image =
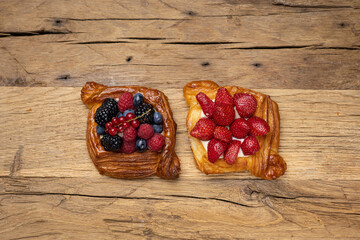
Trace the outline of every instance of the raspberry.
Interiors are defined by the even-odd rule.
[[[127,128],[126,128],[123,133],[123,137],[124,141],[134,141],[136,139],[137,133],[136,129],[131,126]]]
[[[145,124],[141,124],[138,129],[138,136],[143,139],[147,140],[151,138],[154,134],[154,130],[152,126],[150,124],[146,123]]]
[[[121,152],[129,154],[130,153],[132,153],[136,151],[136,141],[132,140],[134,141],[124,141],[120,150]]]
[[[127,92],[124,92],[120,97],[118,103],[118,107],[121,112],[123,112],[128,109],[132,109],[134,107],[133,104],[133,98],[131,94]]]
[[[164,145],[165,141],[164,137],[163,135],[159,133],[155,133],[148,141],[147,139],[147,145],[150,150],[153,151],[158,152],[156,151],[161,151]]]

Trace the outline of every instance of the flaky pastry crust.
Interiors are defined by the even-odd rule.
[[[173,118],[172,113],[167,98],[164,93],[155,89],[137,86],[124,86],[108,87],[104,85],[93,82],[87,82],[81,90],[81,98],[84,104],[90,109],[88,117],[87,126],[86,141],[89,154],[99,173],[105,175],[116,178],[131,179],[142,178],[154,175],[155,174],[160,177],[166,179],[174,179],[179,176],[180,168],[180,162],[175,152],[176,130],[177,126]],[[95,111],[100,107],[104,99],[109,98],[118,98],[123,92],[128,92],[132,94],[141,93],[144,95],[145,102],[152,104],[156,110],[162,114],[163,118],[163,134],[165,138],[165,144],[161,152],[153,152],[149,150],[143,153],[134,152],[130,154],[126,154],[118,152],[105,151],[101,144],[99,136],[96,131],[96,124],[94,120]]]
[[[248,170],[253,175],[267,180],[276,179],[283,175],[287,168],[286,163],[278,153],[280,134],[280,119],[278,105],[270,99],[270,96],[236,86],[224,86],[232,96],[237,93],[245,93],[253,95],[257,101],[257,108],[255,116],[265,119],[270,127],[270,132],[265,136],[261,136],[257,137],[261,149],[254,155],[243,157],[238,157],[236,161],[233,165],[228,165],[223,158],[219,159],[214,163],[208,162],[207,152],[200,140],[191,136],[190,132],[200,118],[202,109],[195,96],[200,92],[204,92],[211,100],[215,99],[216,93],[219,87],[214,81],[194,81],[189,83],[184,87],[183,91],[186,102],[190,108],[188,113],[186,122],[188,130],[191,147],[197,168],[201,171],[207,174],[214,174],[230,172],[244,171]]]

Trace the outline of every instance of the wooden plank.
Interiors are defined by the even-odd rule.
[[[60,43],[47,43],[48,36],[42,36],[37,39],[22,39],[16,38],[3,42],[4,48],[0,50],[0,85],[15,86],[83,86],[87,80],[96,81],[109,85],[130,84],[135,82],[156,88],[163,87],[165,83],[174,88],[174,82],[178,82],[181,87],[191,80],[198,80],[209,79],[217,81],[221,84],[238,85],[250,88],[290,88],[313,89],[360,89],[359,67],[360,57],[359,50],[327,49],[313,49],[309,48],[295,49],[231,49],[227,44],[215,45],[183,45],[135,43],[97,44],[83,45]],[[30,44],[33,48],[24,48]]]
[[[82,103],[80,99],[80,88],[68,88],[38,87],[31,88],[1,87],[0,112],[4,130],[0,132],[0,176],[53,177],[100,177],[88,156],[85,141],[86,121],[88,110]],[[288,164],[288,170],[283,178],[288,179],[301,179],[360,180],[359,175],[360,167],[358,163],[360,159],[358,153],[360,127],[358,102],[360,97],[360,92],[356,90],[325,90],[321,91],[309,90],[293,90],[269,89],[260,91],[270,95],[278,103],[280,108],[281,126],[280,153]],[[181,178],[190,179],[216,179],[220,176],[207,176],[198,171],[194,165],[191,151],[188,142],[185,120],[187,108],[182,96],[181,88],[169,88],[163,85],[160,89],[168,96],[174,114],[174,118],[178,125],[176,152],[181,160],[182,169]],[[249,173],[228,174],[220,177],[228,179],[243,179],[249,178]]]
[[[237,238],[306,239],[356,239],[360,233],[359,205],[360,201],[358,181],[290,180],[280,180],[274,181],[254,180],[232,181],[222,179],[211,181],[182,180],[178,181],[163,181],[159,179],[150,179],[139,181],[130,181],[105,178],[100,179],[86,178],[6,178],[0,178],[0,210],[2,214],[0,221],[0,231],[3,238],[26,238],[43,239],[56,238],[67,239],[71,238],[82,239],[87,237],[106,239],[127,238],[135,239],[151,238],[160,239],[164,238],[187,239],[233,239]]]

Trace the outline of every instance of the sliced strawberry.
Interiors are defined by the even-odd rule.
[[[211,119],[205,118],[201,118],[196,124],[192,130],[191,129],[190,135],[201,140],[205,141],[209,140],[213,138],[214,128],[215,130],[216,125]]]
[[[224,126],[230,125],[233,121],[235,117],[235,111],[233,107],[233,106],[226,104],[224,105],[220,105],[215,107],[215,110],[213,116],[214,121],[217,125]]]
[[[224,158],[226,162],[230,165],[234,164],[237,158],[239,151],[241,147],[241,142],[237,140],[233,140],[230,144],[225,153]]]
[[[248,137],[244,139],[243,143],[241,144],[241,148],[243,152],[244,155],[252,155],[256,153],[260,148],[258,141],[257,141],[256,137],[252,136],[248,136]]]
[[[229,143],[232,141],[232,134],[230,130],[225,127],[221,126],[216,126],[215,130],[214,131],[214,138],[220,140],[224,142]]]
[[[214,102],[205,94],[201,92],[197,94],[196,97],[206,117],[210,118],[214,115],[213,114],[215,107],[215,102]]]
[[[253,116],[256,111],[257,106],[257,102],[254,96],[244,93],[238,93],[234,95],[234,104],[240,116],[240,117],[247,118]]]
[[[250,130],[250,127],[246,120],[243,118],[238,118],[231,124],[230,129],[232,134],[235,138],[239,138],[240,139],[245,138],[248,134]]]
[[[222,88],[219,88],[216,95],[215,100],[216,105],[221,105],[225,104],[233,106],[233,99],[231,95],[226,88],[220,87]]]
[[[262,136],[268,134],[269,130],[270,132],[270,127],[264,119],[255,116],[250,118],[247,121],[250,127],[250,134],[254,136]]]
[[[227,148],[227,144],[226,143],[216,139],[213,139],[209,141],[207,149],[208,155],[208,160],[213,163],[225,152]]]

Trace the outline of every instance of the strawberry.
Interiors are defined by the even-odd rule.
[[[215,100],[216,105],[229,105],[233,106],[233,99],[232,97],[226,88],[220,87],[222,88],[219,88],[216,95]]]
[[[205,141],[209,140],[213,138],[214,130],[216,126],[216,125],[211,119],[205,118],[201,118],[196,124],[192,130],[191,129],[190,135],[201,140]]]
[[[254,136],[261,136],[265,135],[270,131],[270,127],[264,119],[255,116],[250,118],[247,121],[250,127],[250,134]]]
[[[252,136],[248,136],[243,142],[241,145],[241,148],[245,156],[246,155],[252,155],[256,153],[260,148],[259,144],[256,138],[257,137]]]
[[[232,139],[232,134],[230,130],[225,127],[221,126],[216,126],[215,130],[214,131],[214,138],[222,141],[228,143],[230,143]]]
[[[215,107],[215,110],[213,116],[214,121],[217,125],[224,126],[230,125],[233,121],[235,117],[235,111],[233,107],[233,106],[226,104],[222,105],[220,105]]]
[[[233,140],[230,144],[225,153],[224,158],[226,162],[230,165],[234,164],[237,158],[239,151],[241,147],[241,142],[237,140]]]
[[[119,98],[118,105],[118,109],[119,107],[120,112],[124,112],[125,110],[132,109],[134,108],[133,103],[133,98],[131,94],[127,92],[124,92]]]
[[[202,109],[206,117],[210,118],[214,115],[213,114],[215,107],[215,103],[205,94],[201,92],[196,95],[196,98],[201,106]]]
[[[241,117],[246,118],[248,118],[254,115],[255,112],[257,107],[257,101],[254,96],[244,93],[238,93],[234,95],[234,102],[236,109]]]
[[[244,138],[247,136],[250,130],[250,127],[246,120],[243,118],[238,118],[231,124],[230,128],[232,135],[236,138],[240,138],[238,139]]]
[[[213,163],[225,152],[227,148],[227,144],[226,143],[216,139],[213,139],[209,141],[207,149],[208,155],[208,160]]]

